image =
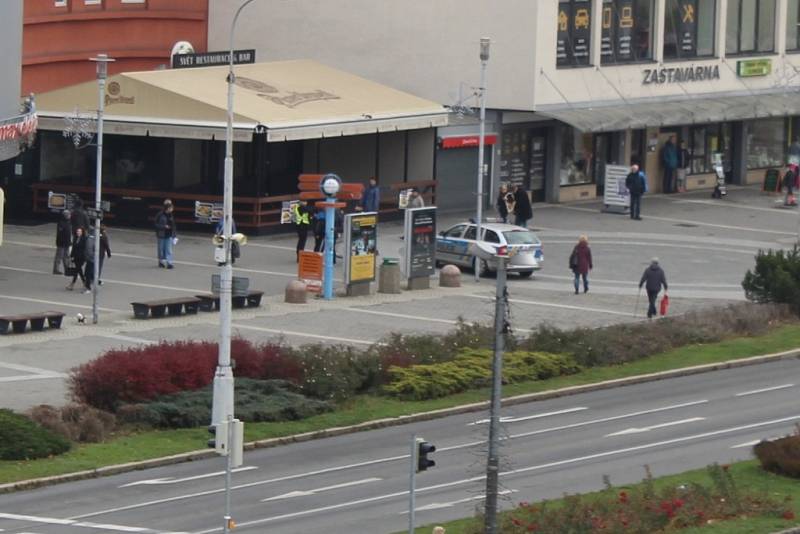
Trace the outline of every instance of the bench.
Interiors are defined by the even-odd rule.
[[[237,309],[248,307],[259,307],[263,296],[263,291],[252,290],[248,290],[244,292],[238,293],[232,295],[232,308]],[[199,306],[201,310],[206,312],[219,311],[220,307],[220,298],[219,294],[211,293],[199,294],[195,296],[200,300]]]
[[[135,318],[145,319],[150,315],[155,318],[164,317],[166,313],[171,316],[181,315],[184,310],[186,314],[197,314],[201,299],[194,297],[178,297],[176,298],[155,300],[151,301],[131,302]]]
[[[25,333],[28,321],[31,326],[31,331],[43,331],[45,322],[46,321],[49,329],[60,329],[63,318],[65,314],[61,312],[49,311],[37,313],[23,314],[8,316],[0,316],[0,333],[7,334],[9,325],[11,325],[13,333]]]

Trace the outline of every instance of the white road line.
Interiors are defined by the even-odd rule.
[[[786,210],[773,208],[768,208],[742,205],[728,202],[724,203],[720,203],[706,200],[697,200],[685,199],[683,200],[673,200],[674,203],[683,204],[700,204],[713,206],[727,209],[730,208],[769,212],[775,214],[785,214],[797,218],[797,213],[790,210]]]
[[[302,337],[327,341],[335,341],[354,344],[371,345],[378,343],[373,341],[353,339],[333,336],[312,334],[307,332],[293,331],[281,329],[274,329],[262,327],[238,324],[233,324],[232,327],[242,329],[282,335]]]
[[[37,380],[56,379],[62,379],[68,376],[63,374],[58,374],[42,375],[38,374],[36,375],[22,375],[7,377],[0,377],[0,383],[6,383],[21,382]]]
[[[158,344],[158,341],[151,340],[116,334],[100,334],[96,336],[99,337],[135,343],[149,345]]]
[[[537,465],[512,470],[499,473],[499,476],[508,476],[588,461],[613,456],[650,449],[673,444],[702,439],[749,429],[787,422],[800,419],[800,414],[789,417],[698,434],[609,451]],[[286,514],[239,523],[240,527],[253,526],[325,512],[401,497],[408,495],[408,491],[394,493],[382,495]],[[416,489],[418,493],[477,482],[485,479],[485,475],[474,477]],[[194,533],[198,534],[212,534],[220,531],[222,529],[216,528]]]
[[[713,289],[741,289],[741,284],[724,284],[702,283],[669,283],[675,288],[690,288]],[[636,289],[638,282],[629,280],[619,280],[592,278],[590,282],[597,284],[629,285]],[[538,278],[573,281],[574,276],[565,276],[537,273],[536,276]],[[570,243],[574,243],[572,240]]]
[[[651,220],[695,225],[733,230],[779,235],[797,236],[797,232],[788,232],[773,230],[766,230],[759,228],[753,228],[737,226],[716,224],[699,221],[660,217],[655,216],[645,215],[645,220]],[[597,213],[598,210],[568,206],[563,206],[563,209],[593,213]]]
[[[648,432],[649,431],[664,428],[705,420],[704,416],[691,418],[675,421],[663,423],[645,427],[633,427],[605,435],[604,437],[611,437],[625,435]]]
[[[428,322],[434,322],[453,325],[458,325],[460,321],[444,319],[410,315],[397,313],[363,309],[364,308],[347,308],[340,311],[345,311],[361,313],[382,316],[413,320]]]
[[[635,317],[632,313],[590,307],[559,304],[549,302],[514,299],[507,299],[510,303],[531,305],[557,308],[591,312],[629,317]],[[486,300],[493,300],[496,297],[484,295],[460,295],[465,297]]]
[[[785,384],[766,388],[748,391],[742,392],[735,395],[737,397],[742,397],[752,395],[784,389],[794,387],[795,384]]]
[[[55,374],[65,376],[60,373],[53,371],[45,369],[27,366],[25,365],[2,362],[0,362],[0,368],[4,368],[13,370],[26,372],[36,374],[47,375],[51,375]]]
[[[283,494],[263,499],[259,502],[267,502],[305,496],[309,496],[328,491],[362,485],[374,482],[380,481],[383,479],[374,477],[365,479],[338,484],[310,490],[301,490],[293,491]]]
[[[501,417],[500,420],[503,423],[510,423],[530,420],[571,413],[587,410],[587,407],[577,407],[575,408],[566,409],[558,411],[544,413],[518,417]],[[481,424],[485,424],[489,422],[489,419],[483,419],[467,424],[467,426],[473,426]]]
[[[55,301],[24,297],[5,295],[0,294],[0,299],[23,301],[49,305],[75,308],[80,309],[91,310],[93,306],[85,305],[71,304],[59,301]],[[121,310],[113,309],[112,308],[98,307],[98,310],[106,312],[125,313]]]
[[[784,436],[774,436],[767,438],[762,438],[750,441],[729,447],[732,449],[741,448],[747,448],[752,447],[763,441],[773,441],[781,438]]]
[[[225,475],[226,471],[219,471],[217,472],[209,473],[176,479],[172,477],[137,481],[119,486],[117,488],[123,488],[141,485],[161,485],[174,484],[193,481],[197,480]],[[232,473],[254,470],[259,468],[256,466],[247,466],[243,467],[232,469]]]
[[[601,245],[658,247],[665,248],[676,248],[693,250],[712,251],[737,254],[742,254],[750,256],[755,256],[757,252],[758,248],[754,247],[750,250],[744,250],[732,247],[716,247],[701,245],[695,245],[672,243],[665,243],[638,241],[616,241],[600,239],[596,238],[592,240],[592,246]],[[575,240],[547,240],[545,241],[548,246],[558,244],[562,244],[574,246]]]
[[[448,508],[458,504],[461,504],[484,499],[486,494],[480,494],[449,502],[439,503],[435,502],[427,505],[419,506],[415,508],[415,512],[434,510]],[[502,490],[497,492],[498,495],[503,496],[515,493],[519,490]],[[410,512],[407,510],[398,513],[398,515],[406,515]]]
[[[158,531],[147,528],[108,524],[104,524],[88,522],[79,522],[74,520],[16,514],[0,513],[0,519],[6,519],[20,521],[24,521],[54,525],[89,528],[94,529],[110,531],[142,533],[153,534],[157,532],[164,534],[185,534],[183,533],[171,533],[163,531]]]

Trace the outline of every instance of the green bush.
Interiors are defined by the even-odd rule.
[[[256,422],[298,420],[332,410],[333,406],[328,402],[315,399],[310,399],[297,392],[297,387],[288,382],[280,380],[269,380],[237,379],[235,391],[235,413],[237,418],[246,422]],[[153,402],[127,405],[120,409],[117,414],[120,419],[126,423],[141,424],[158,428],[188,428],[206,425],[210,422],[213,393],[213,385],[200,389],[162,397]]]
[[[763,469],[775,473],[795,478],[800,478],[800,426],[798,426],[798,431],[793,435],[770,441],[762,441],[754,446],[754,453],[760,462]]]
[[[748,270],[742,283],[747,298],[758,303],[784,303],[789,305],[796,314],[800,315],[800,251],[796,245],[791,251],[777,250],[759,251],[756,257],[756,263],[753,271]]]
[[[463,349],[451,362],[415,365],[408,367],[392,367],[389,371],[392,378],[391,382],[383,388],[386,393],[406,399],[421,400],[441,397],[488,385],[491,379],[492,352],[488,350],[472,349]],[[503,367],[503,382],[507,384],[530,380],[540,380],[578,372],[579,368],[569,356],[536,352],[517,351],[505,353]]]
[[[29,418],[6,409],[0,409],[0,460],[28,460],[47,457],[66,453],[71,447],[70,441],[48,430],[37,424]]]
[[[358,393],[367,391],[375,381],[377,370],[377,360],[368,353],[349,346],[340,345],[336,346],[318,344],[314,345],[305,345],[293,351],[303,371],[304,380],[300,387],[303,394],[319,399],[339,401],[347,399]]]

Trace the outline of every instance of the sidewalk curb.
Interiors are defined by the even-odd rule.
[[[638,384],[728,369],[738,368],[784,360],[800,359],[800,348],[788,351],[646,374],[541,392],[519,395],[502,399],[502,406],[509,406]],[[488,408],[489,401],[480,402],[426,412],[370,421],[344,427],[338,427],[246,443],[245,450],[268,448],[318,439],[345,435],[365,431],[481,411]],[[215,457],[217,452],[210,450],[198,450],[165,457],[104,467],[72,473],[0,484],[0,494],[32,489],[63,483],[101,477]],[[788,531],[800,533],[800,529]]]

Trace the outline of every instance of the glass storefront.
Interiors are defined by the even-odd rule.
[[[722,154],[723,167],[728,171],[731,167],[732,143],[732,127],[729,122],[690,127],[688,148],[690,153],[691,159],[690,174],[697,174],[714,172],[713,165],[716,154]]]
[[[595,183],[593,164],[593,134],[581,132],[571,127],[564,127],[563,131],[562,144],[562,158],[560,166],[560,185],[564,186]]]
[[[499,181],[511,186],[519,185],[531,192],[533,200],[544,200],[544,194],[546,159],[546,131],[541,129],[521,128],[504,128],[501,147]]]
[[[785,154],[787,143],[786,119],[782,118],[774,118],[751,121],[747,124],[747,169],[755,169],[782,166],[785,162]]]

